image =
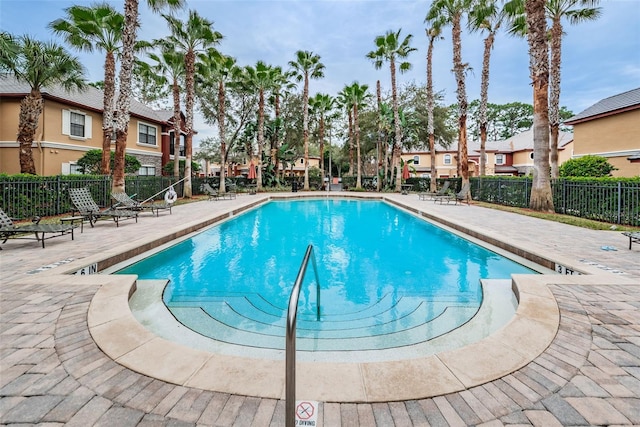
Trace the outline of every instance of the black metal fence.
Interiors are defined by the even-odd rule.
[[[10,216],[16,218],[29,218],[35,216],[53,216],[71,212],[73,208],[68,195],[68,188],[88,187],[97,203],[105,207],[111,205],[111,177],[76,175],[46,177],[21,175],[9,176],[0,174],[0,208]],[[551,182],[556,212],[611,223],[640,226],[640,180],[634,179],[618,180],[559,180]],[[483,177],[471,179],[473,199],[515,207],[528,207],[531,193],[531,178]],[[172,177],[132,176],[126,178],[126,192],[140,201],[156,195],[157,200],[163,197],[162,191],[180,180]],[[405,183],[413,185],[413,191],[424,191],[429,189],[429,178],[409,178]],[[216,188],[218,184],[216,178],[192,178],[192,194],[201,194],[200,187],[204,182],[209,182]],[[246,177],[227,178],[227,184],[242,190],[247,184]],[[362,177],[363,186],[370,190],[375,189],[375,177]],[[174,187],[179,196],[183,196],[184,184],[180,182]],[[454,182],[452,189],[460,189],[460,178],[450,180]],[[350,177],[343,177],[343,184],[349,187]],[[443,179],[439,179],[437,184],[441,187]],[[317,185],[311,188],[320,188],[320,180]]]

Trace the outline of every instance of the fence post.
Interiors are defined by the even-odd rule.
[[[617,205],[617,223],[620,224],[621,222],[622,199],[622,182],[618,180],[617,186],[618,190]]]

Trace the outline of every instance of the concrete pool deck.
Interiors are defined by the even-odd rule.
[[[529,361],[517,363],[510,369],[511,355],[498,341],[482,350],[470,348],[460,354],[459,367],[478,377],[465,383],[465,373],[449,369],[448,376],[465,387],[443,390],[431,362],[418,367],[401,362],[372,374],[377,383],[366,384],[350,375],[341,375],[341,382],[326,381],[325,387],[344,394],[355,388],[367,390],[377,403],[331,403],[331,396],[320,401],[319,425],[399,425],[424,424],[549,425],[640,424],[640,246],[627,250],[628,239],[614,231],[593,231],[473,206],[438,205],[428,201],[419,201],[416,195],[384,194],[385,198],[417,213],[494,241],[509,244],[510,249],[557,262],[570,269],[591,274],[582,276],[548,276],[544,288],[557,302],[559,321],[548,345],[538,348]],[[8,241],[0,253],[2,289],[0,299],[1,332],[0,339],[0,423],[50,423],[121,425],[186,423],[204,425],[284,425],[284,401],[275,397],[260,397],[200,389],[201,385],[176,385],[132,371],[108,357],[95,343],[88,328],[107,324],[88,312],[95,294],[114,292],[118,286],[101,286],[123,281],[109,276],[71,276],[64,274],[110,258],[113,263],[129,256],[121,253],[163,243],[166,236],[181,235],[275,194],[241,195],[235,200],[205,201],[175,207],[173,215],[142,215],[138,223],[123,222],[119,228],[105,220],[77,235],[73,243],[68,236],[50,240],[44,250],[34,241]],[[161,344],[153,355],[144,357],[157,374],[167,369],[158,356],[167,348]],[[515,337],[520,352],[541,338],[530,330]],[[240,366],[233,379],[237,383],[273,383],[273,378],[241,377],[244,371]],[[508,367],[498,378],[487,378],[487,369]],[[423,397],[406,395],[414,386],[423,390]],[[395,390],[388,379],[396,379],[404,386]],[[526,304],[525,311],[536,313],[537,307]],[[615,246],[618,251],[602,251],[603,246]],[[220,375],[213,368],[210,381]],[[121,337],[128,330],[116,329]],[[316,371],[325,376],[327,368]]]

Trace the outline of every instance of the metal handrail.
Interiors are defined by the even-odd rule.
[[[315,278],[317,287],[317,320],[320,321],[320,284],[315,256],[313,250],[313,246],[310,244],[307,249],[291,293],[288,306],[286,332],[286,347],[285,351],[286,357],[286,371],[285,375],[286,387],[285,393],[286,401],[285,415],[286,421],[286,427],[295,427],[295,383],[296,347],[296,332],[297,310],[299,298],[300,288],[304,279],[309,260],[311,259],[315,274]]]

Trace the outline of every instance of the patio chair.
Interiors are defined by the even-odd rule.
[[[438,191],[434,192],[421,192],[418,194],[419,200],[430,200],[434,198],[434,197],[443,196],[447,195],[450,187],[451,181],[447,180],[446,180],[443,185]]]
[[[96,222],[102,218],[113,219],[117,227],[119,227],[119,220],[134,219],[137,223],[138,215],[138,211],[127,209],[118,209],[110,208],[103,210],[96,204],[88,188],[85,187],[81,188],[69,188],[69,194],[75,209],[72,213],[74,216],[76,211],[87,220],[88,220],[92,228]]]
[[[201,187],[201,190],[207,195],[209,200],[219,200],[220,194],[219,196],[219,192],[211,187],[210,184],[205,182]]]
[[[159,217],[159,211],[168,209],[171,215],[172,204],[165,202],[142,203],[132,198],[123,192],[111,193],[111,196],[117,203],[111,206],[112,208],[119,209],[129,209],[129,210],[142,212],[146,211],[151,211],[152,215],[155,213]]]
[[[445,200],[448,204],[451,202],[455,202],[455,204],[462,203],[466,201],[469,204],[468,198],[470,189],[470,183],[466,183],[459,192],[454,195],[448,195],[438,196],[434,198],[434,203],[439,201],[441,205]]]
[[[9,238],[22,239],[33,239],[33,237],[25,237],[33,232],[36,240],[41,241],[43,249],[45,246],[45,240],[48,239],[61,236],[65,234],[70,234],[73,241],[74,235],[73,231],[75,227],[73,224],[40,224],[40,217],[35,217],[31,223],[21,224],[14,224],[13,220],[7,216],[4,211],[0,209],[0,238],[2,238],[4,244]],[[45,234],[54,234],[46,238]]]
[[[635,231],[637,232],[623,232],[622,234],[625,236],[629,237],[629,250],[631,250],[632,246],[633,243],[637,243],[640,244],[640,232]]]

